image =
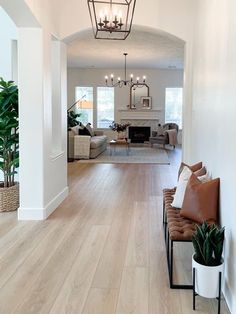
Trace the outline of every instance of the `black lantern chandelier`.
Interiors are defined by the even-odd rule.
[[[120,77],[118,77],[116,83],[114,80],[114,76],[112,73],[110,76],[110,83],[108,83],[108,80],[109,78],[106,74],[105,78],[105,82],[107,87],[116,87],[131,86],[134,84],[138,86],[140,85],[140,86],[146,83],[146,76],[143,76],[141,81],[140,82],[140,77],[137,77],[135,82],[134,78],[132,73],[130,76],[130,78],[131,79],[127,80],[127,57],[128,53],[123,53],[123,54],[125,58],[124,78],[125,79],[121,79]]]
[[[93,29],[94,35],[96,39],[124,40],[129,35],[131,30],[136,0],[87,0],[91,20]]]

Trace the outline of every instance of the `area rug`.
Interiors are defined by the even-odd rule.
[[[153,148],[146,146],[131,146],[130,148],[129,155],[127,155],[126,148],[121,146],[122,147],[117,147],[114,153],[112,149],[112,154],[110,157],[110,149],[108,146],[107,150],[100,155],[96,159],[82,160],[77,161],[80,163],[116,163],[123,164],[121,163],[130,164],[136,163],[147,164],[170,164],[169,159],[167,153],[164,149],[153,147]]]

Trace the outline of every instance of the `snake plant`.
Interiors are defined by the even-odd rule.
[[[224,235],[225,229],[219,227],[214,224],[209,224],[205,222],[198,226],[193,236],[192,241],[195,253],[194,257],[195,261],[203,265],[210,266],[219,266],[222,262],[222,256],[224,240]]]

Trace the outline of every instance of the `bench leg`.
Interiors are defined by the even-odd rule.
[[[169,239],[169,231],[168,234],[168,244],[167,242],[168,249],[168,253],[167,257],[168,262],[169,278],[170,288],[173,289],[193,289],[193,285],[174,284],[173,281],[174,258],[174,243],[175,241]],[[169,241],[170,243],[170,253],[169,250]]]
[[[163,211],[162,215],[163,221],[163,225],[165,222],[165,202],[163,197]]]
[[[163,221],[164,233],[165,243],[166,241],[166,236],[167,226],[166,217],[167,219],[166,215],[165,206],[165,202],[163,198],[163,210],[162,215]]]
[[[165,240],[166,242],[167,234],[167,222],[165,222],[164,227],[164,232]]]
[[[166,246],[166,250],[167,258],[168,270],[169,268],[169,233],[167,229],[167,233]]]
[[[173,242],[171,239],[171,250],[170,255],[171,253],[170,264],[170,288],[173,288]]]

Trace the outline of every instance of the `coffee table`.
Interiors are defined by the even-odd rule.
[[[115,155],[117,145],[118,146],[124,146],[126,148],[126,152],[128,156],[129,155],[130,149],[130,144],[131,140],[129,139],[120,139],[116,140],[114,139],[109,142],[110,146],[110,155],[111,157],[113,153]]]

